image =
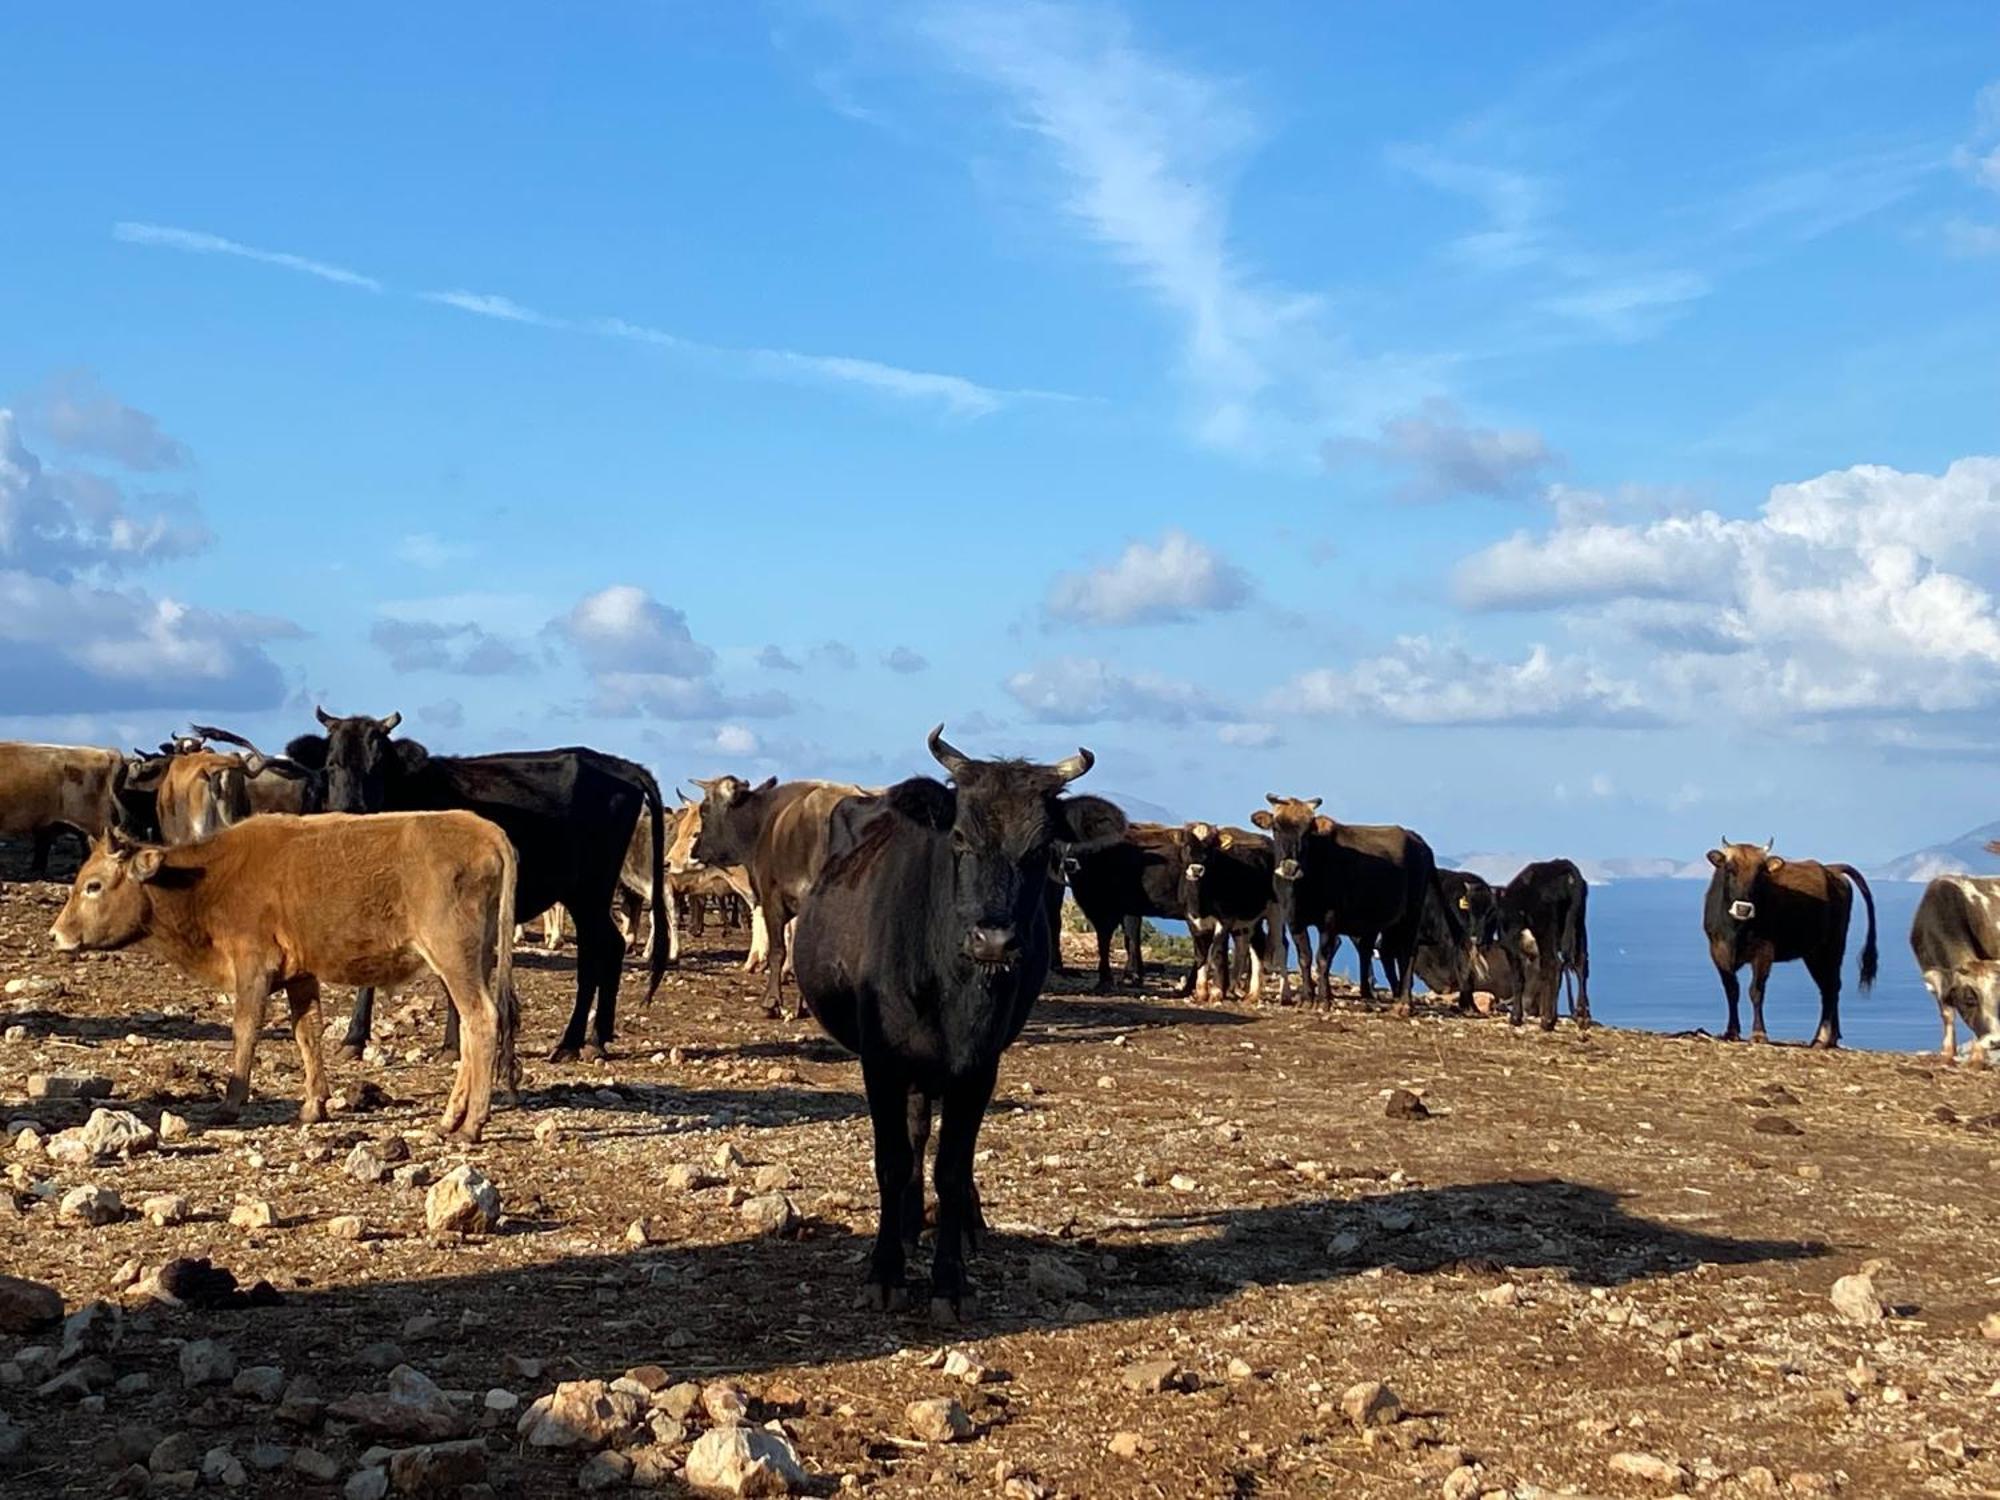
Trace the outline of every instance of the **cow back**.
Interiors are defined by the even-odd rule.
[[[0,836],[25,837],[50,827],[69,826],[93,837],[104,832],[110,819],[112,778],[124,759],[120,752],[93,747],[47,745],[19,742],[0,742]]]

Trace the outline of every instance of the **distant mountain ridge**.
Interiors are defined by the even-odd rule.
[[[1576,859],[1576,864],[1589,884],[1602,885],[1621,880],[1656,879],[1707,879],[1711,868],[1705,858],[1687,861],[1666,857],[1629,856],[1600,859]],[[1475,852],[1441,858],[1446,867],[1470,871],[1497,885],[1503,883],[1534,859],[1554,857],[1503,852]]]
[[[1868,875],[1875,880],[1925,882],[1938,876],[1954,874],[2000,875],[2000,858],[1986,851],[1987,840],[2000,839],[2000,822],[1992,822],[1974,829],[1954,839],[1913,851],[1869,870]]]

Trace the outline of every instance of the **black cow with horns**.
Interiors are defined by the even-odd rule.
[[[507,834],[519,858],[515,921],[528,921],[560,901],[577,927],[577,996],[573,1012],[550,1060],[603,1057],[614,1035],[616,1003],[626,944],[610,914],[628,849],[641,816],[651,817],[653,870],[651,921],[666,932],[664,862],[667,837],[661,794],[651,772],[633,762],[582,747],[461,757],[433,755],[416,740],[392,738],[402,715],[337,717],[315,709],[326,734],[301,736],[287,745],[286,756],[323,778],[323,808],[338,813],[466,809],[490,820]],[[344,1047],[353,1055],[365,1047],[372,1024],[373,990],[358,991]],[[655,943],[645,1000],[651,1002],[668,964],[668,944]],[[448,1022],[447,1048],[456,1043],[455,1013]],[[586,1042],[586,1022],[595,1019]]]
[[[941,724],[927,739],[932,755],[951,776],[951,785],[913,777],[877,798],[844,800],[832,813],[827,861],[800,911],[793,948],[796,978],[812,1013],[835,1040],[860,1056],[872,1124],[881,1218],[865,1282],[865,1300],[884,1311],[906,1306],[905,1267],[923,1222],[922,1174],[934,1108],[943,1114],[935,1170],[938,1211],[931,1279],[931,1314],[952,1323],[972,1312],[963,1258],[983,1226],[972,1174],[978,1131],[995,1087],[1000,1055],[1021,1031],[1046,977],[1052,940],[1045,901],[1052,851],[1061,844],[1085,850],[1123,833],[1126,817],[1108,800],[1064,793],[1094,762],[1087,749],[1055,765],[968,758],[943,740]]]

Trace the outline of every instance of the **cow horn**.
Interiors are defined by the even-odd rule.
[[[1769,838],[1763,848],[1762,852],[1768,856],[1775,844],[1775,836]]]
[[[713,788],[719,778],[709,778],[709,779],[690,777],[689,780],[705,794]]]
[[[934,759],[956,779],[962,776],[972,763],[968,758],[944,740],[942,733],[943,727],[942,722],[927,735],[927,746]]]
[[[1095,756],[1086,748],[1080,747],[1076,754],[1057,763],[1054,768],[1055,774],[1061,782],[1066,783],[1076,780],[1089,771],[1094,764]]]
[[[1316,810],[1322,805],[1323,798],[1318,796],[1308,799],[1307,804],[1311,809]]]
[[[323,707],[316,705],[315,710],[316,719],[322,726],[330,729],[336,721],[333,717],[328,715]]]
[[[393,733],[403,720],[400,711],[396,711],[381,721],[381,728],[384,735]]]

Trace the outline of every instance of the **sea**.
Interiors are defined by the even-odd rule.
[[[1720,1035],[1727,1023],[1726,1005],[1702,928],[1705,880],[1632,879],[1591,886],[1588,911],[1592,1015],[1603,1024],[1667,1033],[1705,1031]],[[1918,975],[1908,944],[1909,928],[1923,885],[1899,881],[1873,883],[1878,915],[1879,977],[1871,994],[1859,991],[1858,960],[1865,931],[1865,907],[1856,899],[1841,1000],[1842,1045],[1847,1047],[1899,1052],[1930,1051],[1938,1046],[1941,1030],[1937,1008]],[[1818,1020],[1818,993],[1801,963],[1775,966],[1766,991],[1766,1031],[1773,1041],[1809,1041]],[[1344,943],[1334,963],[1352,975],[1353,949]],[[1751,1025],[1747,967],[1743,972],[1743,1028]],[[1969,1037],[1962,1026],[1957,1036],[1961,1047]]]

